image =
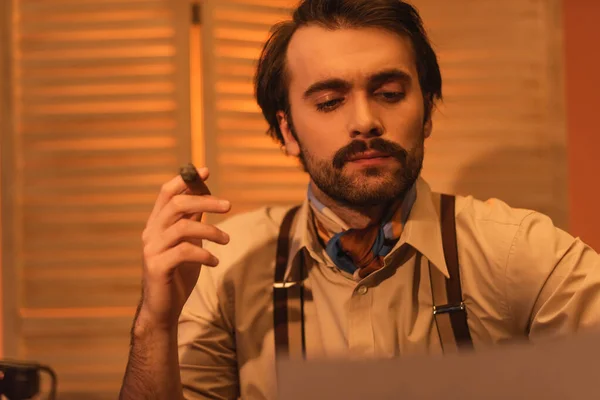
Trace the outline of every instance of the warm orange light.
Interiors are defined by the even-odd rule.
[[[202,51],[202,34],[201,25],[197,24],[192,24],[190,30],[189,46],[190,66],[190,107],[191,129],[192,159],[196,166],[206,166],[205,147],[205,141],[203,125],[204,121],[203,108],[204,108],[203,99],[203,85],[202,72],[203,68]]]

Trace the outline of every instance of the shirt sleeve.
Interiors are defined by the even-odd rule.
[[[600,325],[600,256],[582,241],[555,227],[550,218],[538,213],[531,213],[523,219],[515,236],[508,258],[506,272],[506,296],[513,322],[533,340],[542,337],[562,336]]]
[[[217,283],[215,270],[203,266],[197,285],[185,305],[179,320],[178,335],[179,356],[181,379],[185,398],[190,400],[203,399],[236,399],[239,395],[239,382],[234,333],[227,302],[229,297],[226,292],[225,285]]]

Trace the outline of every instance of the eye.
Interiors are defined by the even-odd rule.
[[[319,102],[316,106],[317,110],[319,111],[326,112],[333,111],[337,106],[343,102],[343,99],[335,99],[320,103]]]
[[[377,96],[382,98],[385,101],[389,103],[396,103],[400,101],[405,97],[405,93],[403,92],[380,92],[375,94],[377,95]]]

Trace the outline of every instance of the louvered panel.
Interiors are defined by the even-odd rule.
[[[50,364],[56,369],[60,382],[60,398],[99,398],[116,396],[122,377],[128,352],[128,333],[140,291],[141,271],[141,232],[162,184],[174,176],[179,166],[190,157],[187,48],[182,46],[188,33],[188,14],[182,16],[181,2],[166,0],[15,0],[15,95],[17,130],[15,134],[15,235],[19,238],[15,256],[19,273],[19,357]]]
[[[424,176],[436,190],[473,194],[483,198],[498,196],[514,205],[538,209],[551,215],[560,226],[566,222],[565,179],[563,114],[561,101],[560,76],[561,51],[556,38],[558,0],[460,1],[415,0],[438,53],[443,74],[445,99],[435,114],[433,137],[428,140]],[[221,194],[234,200],[235,212],[268,203],[297,202],[303,198],[306,181],[295,162],[281,155],[276,144],[265,136],[266,125],[254,100],[252,81],[256,61],[271,24],[287,18],[294,1],[231,1],[210,3],[207,13],[211,19],[211,51],[214,57],[209,68],[214,84],[207,88],[215,113],[214,132],[213,178]]]
[[[210,20],[211,52],[214,56],[207,67],[214,72],[214,79],[207,77],[207,82],[215,82],[207,88],[207,98],[212,99],[215,112],[213,121],[207,121],[214,126],[216,134],[212,143],[216,151],[212,155],[214,173],[210,183],[218,187],[220,195],[233,201],[233,212],[244,212],[267,204],[282,205],[293,203],[302,197],[306,188],[307,178],[294,159],[285,157],[279,149],[279,145],[265,134],[267,126],[254,99],[253,76],[255,72],[255,62],[273,24],[289,17],[294,1],[230,1],[208,2],[205,14]]]
[[[552,0],[527,2],[515,1],[498,3],[489,1],[449,3],[422,0],[416,2],[429,28],[437,49],[444,78],[446,100],[436,115],[433,137],[428,141],[424,175],[438,190],[470,194],[480,198],[499,197],[515,206],[532,208],[548,214],[562,227],[566,224],[565,144],[562,104],[554,99],[562,98],[559,67],[562,55],[557,44],[553,42],[557,28],[555,24],[558,2]]]
[[[127,345],[123,343],[123,339],[130,327],[133,308],[94,308],[89,308],[70,310],[66,312],[63,308],[56,309],[48,308],[32,310],[26,309],[22,310],[23,317],[22,336],[27,345],[23,350],[23,358],[42,359],[59,371],[60,387],[60,398],[86,399],[95,398],[104,393],[114,398],[118,392],[123,372],[123,368],[116,368],[117,365],[125,366],[127,355]]]

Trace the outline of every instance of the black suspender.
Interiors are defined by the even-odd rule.
[[[455,196],[441,195],[441,229],[444,254],[450,278],[448,279],[436,268],[429,263],[429,268],[433,302],[433,312],[444,353],[451,353],[460,350],[472,349],[473,345],[467,321],[467,311],[462,299],[455,221]],[[293,207],[286,215],[281,225],[277,244],[275,274],[273,288],[275,348],[278,356],[304,358],[306,353],[304,322],[304,260],[300,260],[299,272],[294,276],[286,280],[285,274],[288,262],[292,223],[300,207]]]
[[[433,301],[433,311],[437,327],[444,353],[450,353],[455,352],[459,349],[469,349],[473,347],[472,341],[468,325],[466,308],[463,302],[460,278],[460,272],[457,247],[455,213],[455,197],[442,194],[441,199],[440,214],[442,238],[444,255],[450,277],[449,280],[436,268],[429,262],[429,267]]]
[[[293,207],[285,216],[281,226],[277,243],[275,277],[273,288],[274,315],[274,331],[276,351],[278,356],[291,357],[305,357],[304,309],[304,290],[303,286],[304,272],[304,260],[300,259],[299,268],[297,274],[286,279],[285,275],[289,257],[289,252],[292,224],[299,207]]]

